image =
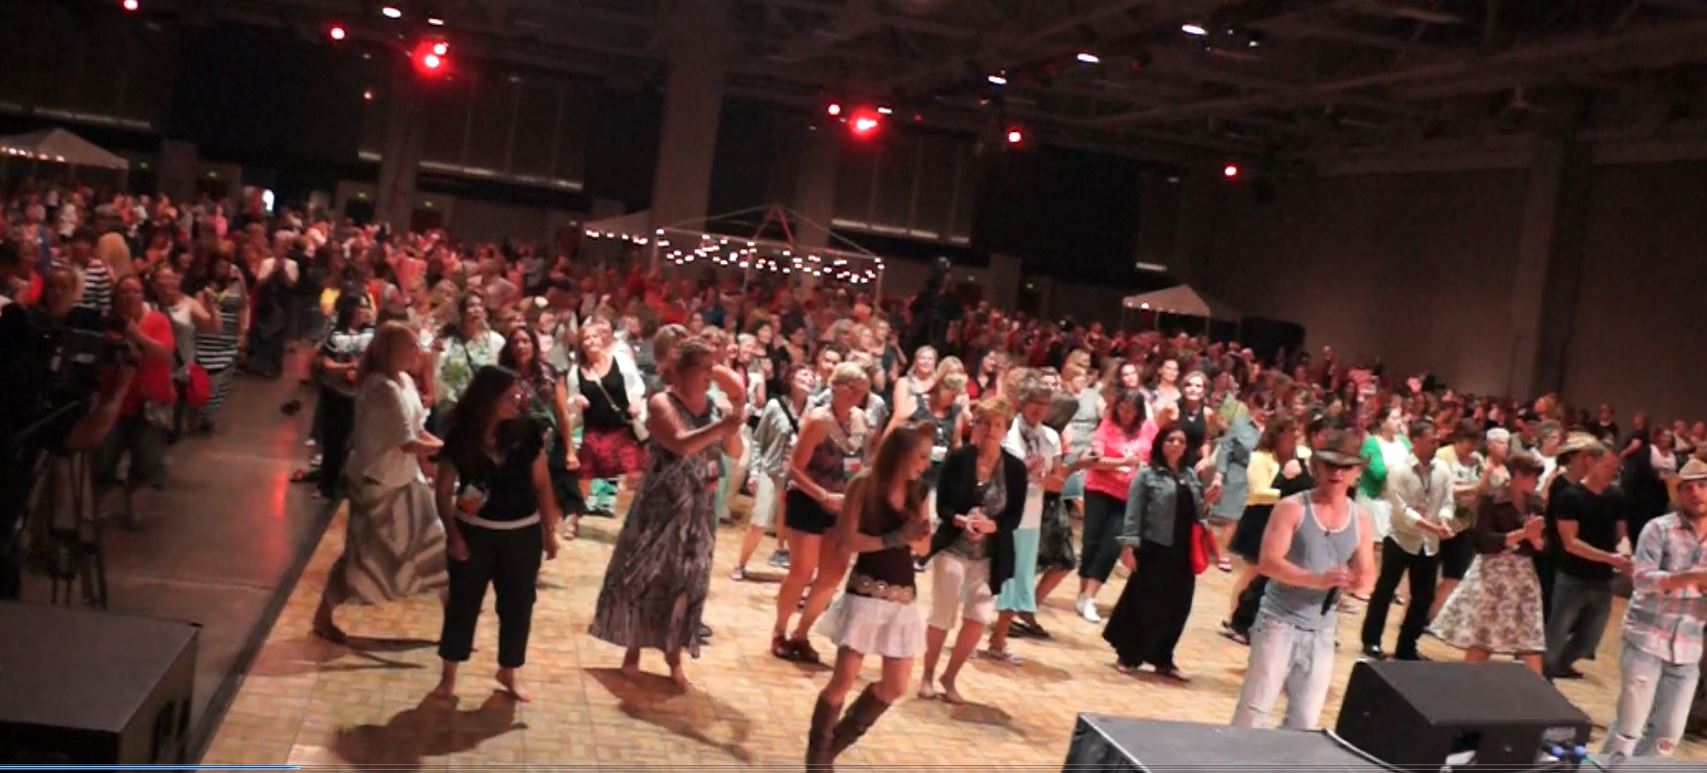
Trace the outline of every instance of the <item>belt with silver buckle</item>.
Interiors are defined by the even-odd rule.
[[[899,585],[876,579],[866,575],[856,573],[852,575],[849,585],[849,592],[862,596],[905,604],[911,604],[916,596],[916,588],[909,585]]]

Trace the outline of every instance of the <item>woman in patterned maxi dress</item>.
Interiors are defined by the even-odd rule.
[[[697,659],[700,621],[708,593],[717,522],[714,505],[719,453],[739,456],[745,409],[716,405],[708,395],[714,374],[712,349],[696,338],[678,347],[665,390],[651,399],[647,421],[653,447],[650,461],[609,561],[589,633],[598,639],[625,647],[623,673],[637,676],[641,648],[662,649],[674,682],[687,684],[680,657],[683,649]],[[739,394],[739,387],[724,384],[725,393]]]

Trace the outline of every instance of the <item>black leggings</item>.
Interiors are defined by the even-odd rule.
[[[506,669],[524,666],[543,547],[541,527],[537,524],[506,530],[492,529],[459,522],[457,527],[469,549],[468,561],[449,561],[449,598],[445,610],[438,652],[444,661],[465,662],[469,657],[488,584],[494,588],[499,622],[498,664]]]
[[[321,387],[319,394],[320,437],[322,456],[318,489],[325,498],[330,499],[341,489],[343,468],[349,455],[351,438],[354,427],[354,399],[332,390]]]
[[[1082,578],[1106,582],[1119,558],[1121,547],[1117,539],[1124,527],[1125,513],[1125,502],[1107,494],[1095,491],[1086,491],[1084,501],[1085,510],[1079,573]]]

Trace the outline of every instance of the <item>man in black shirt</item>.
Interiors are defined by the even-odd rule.
[[[1556,493],[1549,507],[1559,539],[1558,565],[1554,588],[1552,613],[1547,624],[1546,670],[1551,678],[1581,678],[1581,674],[1572,667],[1575,661],[1594,653],[1608,621],[1612,605],[1612,582],[1616,573],[1630,573],[1632,559],[1616,552],[1626,530],[1623,496],[1611,484],[1617,472],[1619,458],[1596,441],[1576,453],[1588,463],[1582,482],[1571,484]]]

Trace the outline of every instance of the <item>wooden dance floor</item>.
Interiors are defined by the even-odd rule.
[[[343,515],[332,523],[247,676],[204,761],[209,764],[285,763],[348,768],[432,769],[476,765],[547,765],[601,769],[680,770],[704,765],[800,770],[810,712],[829,671],[775,660],[767,651],[776,582],[733,583],[727,577],[744,524],[721,529],[707,621],[716,635],[688,669],[694,688],[680,692],[665,679],[661,655],[647,652],[642,664],[649,675],[631,682],[618,674],[621,651],[584,634],[619,521],[586,518],[582,536],[545,567],[524,677],[533,690],[533,702],[520,705],[495,692],[496,619],[489,599],[472,661],[464,666],[455,705],[423,701],[440,673],[434,646],[442,616],[433,597],[380,607],[340,609],[339,621],[356,646],[336,647],[310,635],[310,620],[329,567],[343,543]],[[1179,661],[1194,682],[1184,687],[1118,674],[1099,630],[1070,611],[1076,580],[1065,582],[1040,617],[1056,638],[1049,641],[1015,640],[1021,667],[974,659],[958,683],[970,706],[910,698],[895,707],[840,761],[850,768],[866,765],[888,770],[1004,766],[1059,767],[1078,711],[1223,724],[1231,717],[1247,650],[1218,636],[1232,577],[1211,569],[1200,581],[1191,623],[1180,646]],[[1581,664],[1587,679],[1561,683],[1564,693],[1593,717],[1598,744],[1617,697],[1617,615],[1595,661]],[[1342,616],[1336,680],[1323,721],[1332,725],[1358,647],[1359,616]],[[1707,761],[1707,744],[1686,739],[1679,756]],[[1422,652],[1436,659],[1456,659],[1456,653],[1427,638]],[[1116,577],[1102,595],[1105,616],[1125,582]],[[752,564],[762,568],[770,547],[768,539]],[[1403,609],[1394,609],[1389,623],[1396,628]],[[815,638],[821,652],[833,652],[825,640]],[[874,658],[865,677],[878,676]]]

